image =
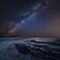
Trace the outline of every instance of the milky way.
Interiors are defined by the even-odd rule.
[[[48,19],[48,22],[47,19],[45,19],[47,15],[49,18],[49,15],[48,15],[50,10],[51,10],[53,6],[54,8],[54,4],[56,0],[36,0],[38,1],[28,0],[30,1],[24,0],[26,1],[4,1],[6,2],[2,1],[1,0],[1,5],[3,5],[2,8],[2,13],[3,11],[2,15],[3,14],[0,25],[0,33],[3,35],[7,35],[7,36],[11,35],[20,34],[20,35],[25,33],[26,34],[33,35],[34,37],[34,35],[38,36],[42,34],[42,35],[45,34],[50,34],[52,31],[53,33],[54,28],[53,27],[55,26],[55,25],[52,27],[51,25],[52,25],[49,21],[51,20]],[[55,30],[54,34],[56,31],[56,34],[58,30]],[[52,28],[53,28],[53,31],[52,29]]]

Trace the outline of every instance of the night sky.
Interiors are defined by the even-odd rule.
[[[51,37],[49,36],[54,37],[60,37],[60,0],[14,0],[16,1],[10,0],[11,1],[7,0],[8,1],[1,0],[0,3],[0,37],[5,37],[12,36],[10,37],[17,36],[21,36],[19,37],[24,36],[22,37],[28,36],[26,37],[30,36],[45,37]]]

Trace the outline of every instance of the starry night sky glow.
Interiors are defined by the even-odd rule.
[[[0,18],[1,16],[0,21],[0,34],[1,38],[3,36],[23,36],[21,35],[26,36],[48,36],[46,37],[51,36],[60,36],[60,22],[59,24],[60,20],[60,17],[59,19],[60,13],[59,15],[60,9],[59,11],[60,7],[59,2],[58,0],[22,0],[18,1],[1,1],[0,4],[1,8],[0,13],[1,11],[1,15]]]

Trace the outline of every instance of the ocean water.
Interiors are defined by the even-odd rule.
[[[0,60],[60,60],[60,38],[0,38]]]

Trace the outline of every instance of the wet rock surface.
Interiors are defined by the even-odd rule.
[[[47,42],[49,41],[45,42],[38,40],[34,40],[36,39],[32,40],[34,39],[30,40],[26,39],[28,40],[19,40],[15,41],[17,40],[13,41],[11,40],[7,42],[5,40],[4,43],[0,43],[0,60],[60,60],[60,44],[55,42]],[[1,46],[4,46],[4,48],[1,48]],[[4,44],[5,42],[5,46]],[[57,39],[57,41],[58,41],[58,40]],[[60,40],[59,39],[59,41],[60,41]],[[7,45],[6,46],[6,44],[7,44]]]
[[[32,40],[28,43],[24,44],[16,44],[16,46],[15,46],[19,52],[27,54],[30,54],[37,57],[40,57],[40,60],[42,58],[43,59],[44,58],[49,60],[54,59],[55,60],[59,60],[60,56],[60,48],[56,48],[55,46],[60,47],[60,44],[49,42],[40,42]],[[32,44],[32,42],[35,43],[41,43],[41,45],[39,44]],[[42,44],[47,44],[45,45]],[[30,44],[29,45],[29,43],[30,43]],[[52,46],[54,47],[51,47]]]

